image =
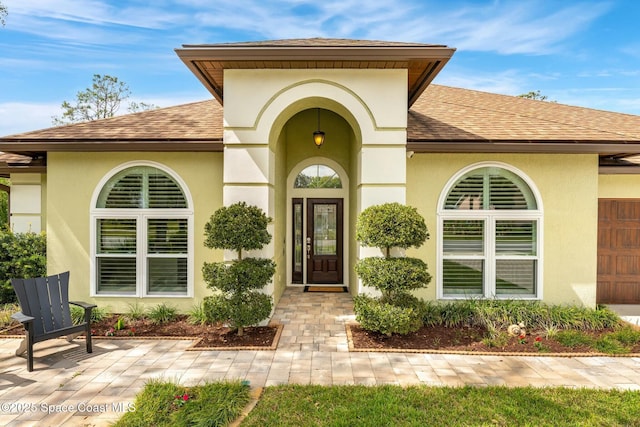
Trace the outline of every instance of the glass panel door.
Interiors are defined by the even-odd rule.
[[[343,199],[307,199],[307,283],[324,284],[343,284],[343,261],[342,257],[343,225]]]

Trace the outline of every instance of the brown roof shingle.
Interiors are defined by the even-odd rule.
[[[640,116],[570,106],[551,102],[532,100],[471,90],[435,85],[430,85],[410,110],[408,116],[408,141],[506,141],[521,142],[525,141],[552,142],[640,142]]]
[[[184,44],[185,47],[191,46],[212,47],[228,47],[232,48],[239,47],[348,47],[444,47],[444,45],[402,42],[371,40],[348,39],[334,38],[304,38],[302,39],[290,39],[270,40],[246,42],[237,42],[214,44]]]
[[[143,140],[147,141],[156,140],[207,140],[222,141],[223,115],[223,108],[215,100],[208,100],[164,108],[155,109],[142,112],[87,122],[49,128],[10,136],[9,139],[34,140],[97,140]]]
[[[442,151],[456,151],[456,147],[464,146],[465,150],[474,151],[470,143],[478,147],[489,142],[508,143],[510,147],[521,146],[561,144],[577,147],[592,144],[629,146],[629,152],[640,153],[640,116],[591,109],[516,97],[437,85],[430,85],[409,111],[407,134],[408,143],[412,148],[442,143]],[[190,150],[221,150],[223,138],[223,109],[214,99],[95,121],[52,128],[0,138],[0,151],[27,152],[32,151],[59,150],[115,150],[130,151],[142,147],[145,142],[152,143],[154,149],[171,151]]]

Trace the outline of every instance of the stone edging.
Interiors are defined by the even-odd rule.
[[[395,353],[439,354],[462,355],[487,356],[506,356],[551,357],[563,357],[567,358],[580,357],[640,357],[640,353],[615,354],[599,353],[570,353],[514,352],[462,351],[448,350],[450,351],[431,349],[403,349],[371,348],[357,348],[354,346],[351,326],[356,326],[356,324],[345,324],[348,343],[349,352],[372,352]]]

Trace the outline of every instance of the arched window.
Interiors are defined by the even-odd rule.
[[[504,167],[491,165],[472,168],[451,181],[443,195],[438,213],[439,259],[439,295],[443,297],[540,298],[541,253],[542,214],[538,200],[530,185],[517,173]]]
[[[303,169],[297,176],[294,183],[294,188],[342,188],[342,183],[338,174],[331,167],[320,164],[314,164]]]
[[[183,188],[169,173],[154,166],[143,165],[128,167],[115,174],[101,187],[92,214],[95,243],[93,247],[93,289],[95,295],[146,296],[187,296],[191,294],[192,272],[192,227],[193,215]]]

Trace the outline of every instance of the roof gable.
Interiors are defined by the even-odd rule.
[[[442,45],[360,40],[313,38],[218,44],[185,45],[175,51],[180,58],[220,103],[224,104],[224,71],[230,69],[343,69],[407,69],[408,73],[407,87],[409,106],[413,104],[453,55],[455,49]]]

